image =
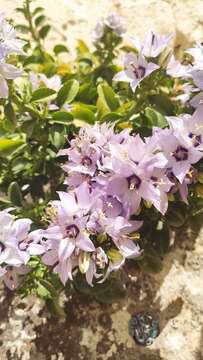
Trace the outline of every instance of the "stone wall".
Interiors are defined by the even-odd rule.
[[[35,5],[44,6],[47,14],[52,20],[54,26],[54,30],[50,36],[50,42],[56,38],[61,38],[68,43],[69,47],[73,47],[76,38],[82,38],[88,42],[90,39],[90,33],[98,19],[112,11],[115,11],[123,17],[129,34],[136,35],[142,37],[146,34],[147,30],[151,28],[163,33],[177,32],[177,41],[187,46],[191,42],[195,40],[203,40],[203,0],[45,0],[36,0]],[[13,16],[15,7],[21,5],[23,0],[0,0],[0,4],[4,11]]]

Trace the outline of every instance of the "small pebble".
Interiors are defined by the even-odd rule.
[[[143,313],[139,313],[134,315],[133,315],[129,322],[129,332],[130,334],[138,345],[147,346],[151,345],[159,334],[159,328],[158,321],[154,319],[153,318],[150,314]]]

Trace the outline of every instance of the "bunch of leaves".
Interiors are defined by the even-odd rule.
[[[46,52],[46,39],[51,28],[42,7],[32,8],[32,0],[25,0],[22,7],[16,9],[25,17],[23,23],[17,26],[22,38],[27,41],[24,49],[27,55],[12,59],[13,63],[20,63],[24,69],[24,76],[21,82],[9,82],[9,98],[0,101],[0,208],[16,206],[16,215],[30,217],[34,222],[34,226],[43,225],[44,209],[49,200],[55,198],[57,190],[64,190],[63,175],[60,167],[63,157],[57,157],[58,150],[68,145],[68,141],[74,137],[80,127],[86,124],[90,124],[107,122],[115,126],[116,131],[128,128],[142,136],[150,136],[154,125],[164,129],[167,125],[165,115],[175,115],[185,111],[192,112],[190,108],[185,109],[175,98],[178,88],[181,84],[167,76],[163,66],[142,82],[134,94],[127,83],[115,83],[111,80],[120,69],[116,62],[116,57],[129,51],[136,51],[126,46],[122,46],[121,38],[115,35],[111,28],[106,28],[101,39],[96,42],[92,51],[83,40],[78,40],[76,57],[72,61],[66,44],[60,43],[55,45],[52,51]],[[165,218],[147,203],[143,204],[140,218],[145,220],[139,242],[144,251],[142,255],[136,262],[143,271],[160,271],[163,257],[170,248],[170,232],[182,228],[194,214],[201,214],[203,210],[203,181],[199,178],[198,183],[191,187],[189,199],[190,208],[182,203],[177,193],[171,200]],[[26,277],[20,291],[23,296],[33,292],[46,299],[57,298],[55,293],[60,287],[57,276],[41,263],[38,258],[32,258],[29,264],[32,270]],[[123,286],[119,279],[112,277],[103,284],[99,284],[92,288],[87,285],[83,277],[78,276],[74,285],[75,289],[99,300],[110,301],[124,294]],[[30,71],[44,74],[48,79],[55,75],[60,76],[62,84],[58,91],[49,88],[42,82],[36,90],[32,88],[29,76]],[[200,161],[198,171],[203,172],[203,165]]]

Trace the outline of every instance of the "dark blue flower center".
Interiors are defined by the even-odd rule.
[[[127,179],[128,184],[128,188],[131,190],[136,190],[134,189],[138,190],[141,184],[141,179],[136,175],[134,174],[130,176]]]
[[[134,64],[131,64],[131,66],[133,70],[133,72],[136,78],[138,79],[142,79],[145,75],[146,71],[145,67],[144,67],[140,65],[136,67]]]
[[[91,166],[92,165],[92,161],[90,157],[86,156],[84,156],[81,161],[82,165],[85,166]]]
[[[173,154],[174,158],[175,156],[176,161],[184,161],[188,159],[188,150],[182,146],[180,146],[182,145],[178,146]]]
[[[196,135],[191,132],[190,132],[188,136],[193,140],[193,143],[194,147],[195,147],[199,146],[202,142],[201,135]]]
[[[151,176],[151,180],[153,181],[153,184],[156,188],[158,184],[158,178],[155,176]]]
[[[66,234],[68,238],[74,239],[78,236],[79,232],[79,228],[74,224],[70,225],[69,224],[66,228]]]
[[[0,243],[0,252],[3,252],[5,248],[5,246],[1,241]]]

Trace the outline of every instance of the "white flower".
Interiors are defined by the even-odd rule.
[[[193,56],[195,62],[195,66],[199,68],[199,69],[203,69],[203,46],[198,42],[197,42],[195,47],[187,49],[186,52],[190,54],[192,56]]]
[[[9,93],[8,88],[7,81],[5,80],[15,79],[20,76],[22,75],[22,70],[19,69],[13,65],[4,63],[5,62],[0,62],[0,98],[7,98]]]
[[[161,36],[157,34],[150,30],[146,37],[142,43],[137,38],[133,38],[131,37],[130,39],[132,43],[136,48],[137,50],[147,57],[157,57],[169,44],[174,35],[175,34],[170,34],[166,36]]]
[[[96,26],[92,33],[92,37],[94,41],[96,41],[102,38],[102,37],[104,33],[104,25],[102,21],[99,21],[96,25]]]
[[[122,36],[125,32],[126,30],[123,25],[121,19],[117,14],[113,13],[110,13],[106,18],[99,21],[96,26],[92,33],[93,40],[96,41],[100,39],[101,39],[104,34],[104,31],[105,25],[113,30],[118,36]]]
[[[26,250],[21,250],[19,245],[27,239],[31,224],[31,220],[27,219],[21,219],[15,220],[14,216],[10,214],[7,210],[5,210],[0,212],[0,265],[5,264],[12,266],[19,266],[27,263],[30,257]]]
[[[130,54],[127,54],[124,60],[124,70],[115,75],[113,79],[114,81],[118,81],[129,82],[133,92],[135,92],[136,89],[139,83],[146,77],[159,68],[159,66],[153,63],[148,63],[142,54],[136,55],[132,53],[128,53]]]
[[[29,77],[29,79],[32,85],[32,88],[34,91],[39,88],[41,84],[43,84],[48,88],[55,90],[57,93],[61,87],[61,79],[59,75],[55,75],[50,78],[47,78],[45,74],[37,74],[33,72],[30,72]]]
[[[5,20],[4,15],[5,14],[0,14],[0,60],[4,59],[7,55],[14,53],[18,54],[23,55],[24,53],[22,49],[25,43],[24,41],[16,38],[16,33],[13,27]]]
[[[179,61],[175,59],[174,55],[172,55],[167,66],[167,70],[166,71],[169,76],[174,77],[176,77],[187,78],[192,76],[189,73],[190,67],[191,69],[190,65],[182,65]]]
[[[126,31],[122,23],[121,17],[114,13],[110,13],[104,21],[105,26],[106,25],[115,31],[115,33],[119,36],[123,35],[125,32]]]

